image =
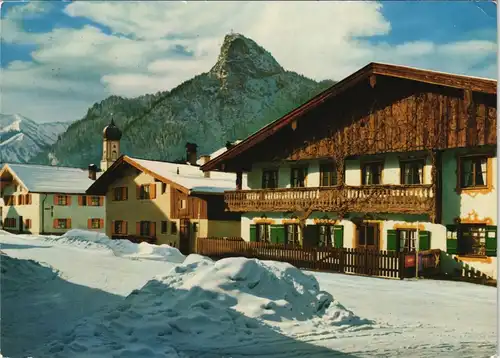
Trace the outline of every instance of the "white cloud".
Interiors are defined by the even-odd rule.
[[[495,64],[477,69],[487,55],[496,54],[496,44],[488,41],[472,41],[441,44],[424,41],[397,44],[368,42],[367,37],[390,34],[391,26],[381,13],[381,5],[373,2],[199,2],[71,2],[64,10],[70,16],[85,17],[112,30],[111,35],[89,25],[79,29],[56,29],[50,33],[36,34],[19,31],[19,20],[22,12],[38,16],[41,10],[24,6],[2,19],[2,39],[7,42],[33,43],[40,46],[32,55],[36,63],[13,62],[2,71],[3,109],[22,111],[36,102],[42,108],[50,108],[39,96],[42,92],[47,103],[57,103],[58,113],[47,114],[41,110],[37,119],[71,119],[84,115],[81,103],[87,101],[87,107],[111,94],[134,96],[169,89],[198,74],[209,70],[215,63],[224,35],[233,30],[251,38],[269,51],[283,67],[316,79],[341,79],[372,61],[386,62],[473,75],[497,76]],[[173,54],[179,44],[194,55],[185,58]],[[25,91],[25,96],[19,96],[20,91]]]

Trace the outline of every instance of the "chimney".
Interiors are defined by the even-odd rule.
[[[197,157],[197,146],[195,143],[191,143],[187,142],[185,148],[186,146],[186,161],[192,165],[196,165]]]
[[[202,166],[207,163],[211,159],[210,155],[203,155],[201,156],[200,157],[200,166]],[[210,171],[205,171],[204,173],[204,177],[206,178],[210,178]]]
[[[88,178],[95,181],[96,179],[97,170],[97,166],[94,164],[90,164],[88,167]]]

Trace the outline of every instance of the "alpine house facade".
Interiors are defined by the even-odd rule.
[[[497,216],[496,101],[497,81],[384,64],[371,63],[276,121],[265,127],[203,166],[202,170],[233,172],[239,177],[248,172],[248,189],[225,192],[225,203],[229,211],[242,213],[241,234],[244,240],[292,244],[306,247],[329,245],[337,247],[385,250],[441,249],[450,257],[476,268],[487,275],[496,278]]]
[[[86,196],[86,190],[94,181],[97,175],[97,167],[90,165],[88,171],[77,168],[58,167],[26,164],[5,164],[0,170],[0,196],[4,199],[0,201],[0,216],[2,220],[1,226],[4,230],[15,233],[48,234],[61,235],[71,229],[79,229],[104,232],[105,201],[103,196]]]

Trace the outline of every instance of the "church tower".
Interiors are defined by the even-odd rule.
[[[117,160],[120,155],[120,140],[122,136],[122,133],[118,127],[114,123],[112,118],[110,124],[104,128],[103,133],[103,152],[102,159],[100,165],[102,171],[106,170]]]

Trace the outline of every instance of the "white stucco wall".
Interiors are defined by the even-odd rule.
[[[17,196],[21,194],[28,194],[27,190],[19,186],[12,184],[4,188],[2,196],[11,195],[16,195],[16,205],[10,206],[3,206],[3,219],[8,218],[16,218],[17,223],[15,228],[5,228],[17,231],[19,227],[19,218],[21,215],[24,221],[30,218],[32,222],[31,229],[25,230],[34,234],[49,233],[61,234],[67,231],[66,229],[55,229],[53,226],[53,220],[57,218],[66,219],[71,219],[71,229],[81,229],[88,230],[88,218],[94,218],[105,219],[105,201],[103,206],[79,206],[78,201],[78,195],[71,195],[71,206],[62,206],[54,205],[54,194],[35,193],[31,193],[31,205],[19,205]],[[42,205],[47,210],[44,210],[43,229],[42,228]],[[92,230],[100,232],[104,232],[104,228]]]
[[[382,184],[400,184],[400,158],[398,154],[390,154],[386,155],[383,159],[384,165],[382,175]],[[358,158],[354,160],[346,160],[345,165],[345,181],[347,185],[356,186],[361,185],[361,162]],[[253,165],[252,171],[248,175],[248,184],[250,189],[261,189],[262,183],[262,170],[269,168],[275,168],[277,164],[267,163],[258,163]],[[303,161],[308,167],[308,173],[306,181],[306,187],[318,187],[320,184],[320,165],[321,161],[317,160]],[[279,168],[278,178],[279,188],[290,188],[290,179],[292,163],[282,163]],[[424,174],[424,184],[431,184],[431,159],[427,156],[425,159]]]
[[[9,227],[5,227],[5,229],[14,230],[18,231],[19,225],[19,217],[22,216],[24,222],[27,218],[31,220],[31,229],[24,229],[28,232],[31,232],[37,234],[40,232],[40,195],[34,192],[31,196],[31,204],[29,205],[2,206],[2,223],[5,218],[16,218],[16,228]],[[9,185],[3,189],[3,196],[10,195],[15,195],[16,197],[16,204],[18,199],[17,196],[28,194],[27,190],[16,185]]]
[[[44,201],[45,196],[47,196],[42,209],[42,205],[40,204],[40,210],[44,209],[43,232],[61,234],[69,230],[66,229],[55,229],[53,223],[54,219],[71,219],[71,229],[77,229],[88,230],[88,219],[93,218],[105,219],[105,199],[103,206],[79,206],[78,199],[78,195],[71,195],[71,205],[65,206],[54,205],[54,196],[58,194],[40,194],[40,203]],[[105,233],[105,227],[100,229],[92,229],[92,231]]]
[[[443,153],[443,224],[454,224],[454,219],[458,217],[465,218],[472,214],[477,214],[477,219],[480,221],[487,219],[491,220],[492,225],[497,225],[497,212],[498,208],[497,199],[497,157],[491,158],[491,172],[492,190],[487,193],[482,193],[472,192],[465,190],[457,193],[458,168],[458,164],[457,160],[459,151],[455,150],[450,150]]]

